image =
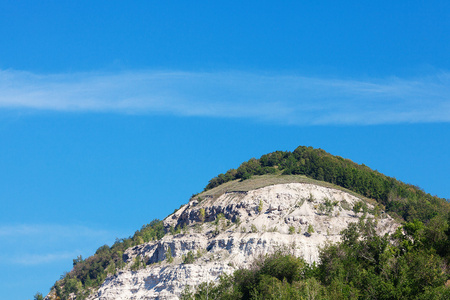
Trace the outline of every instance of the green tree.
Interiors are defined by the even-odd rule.
[[[352,210],[355,214],[356,215],[360,212],[362,211],[363,205],[362,201],[359,201],[353,205],[353,209]]]
[[[307,233],[311,235],[313,232],[314,234],[314,229],[312,225],[313,224],[309,224],[308,226]]]
[[[191,251],[189,251],[183,258],[183,263],[186,264],[192,264],[194,262],[195,258],[194,253]]]
[[[90,274],[87,274],[84,284],[85,287],[89,287],[88,288],[93,286],[93,283],[89,275]]]
[[[295,231],[295,227],[291,225],[290,227],[289,225],[289,234],[294,234],[296,230]]]
[[[136,271],[140,269],[143,264],[143,262],[140,256],[138,255],[134,258],[133,265],[132,263],[131,269],[132,271]]]
[[[180,300],[189,300],[193,299],[194,295],[191,290],[191,287],[188,285],[186,285],[184,290],[183,291],[180,296]]]
[[[169,246],[167,249],[165,254],[167,262],[170,263],[172,263],[174,259],[173,259],[171,247]]]
[[[79,263],[84,261],[83,260],[83,259],[81,255],[80,255],[75,259],[73,259],[73,266],[74,266]]]
[[[42,293],[37,292],[34,296],[34,300],[44,300],[44,298],[42,294]]]
[[[199,210],[200,216],[201,223],[202,222],[206,221],[205,220],[205,213],[206,215],[205,210],[206,209],[202,208]]]
[[[114,262],[115,261],[111,261],[106,270],[107,273],[113,275],[116,273],[116,266]]]
[[[261,213],[263,208],[263,202],[261,199],[259,202],[258,208],[258,212]]]

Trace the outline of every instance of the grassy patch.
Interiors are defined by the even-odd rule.
[[[245,193],[249,191],[273,185],[292,183],[301,183],[312,184],[325,187],[341,190],[372,203],[374,202],[354,192],[339,186],[327,182],[315,180],[302,175],[291,175],[271,174],[266,175],[254,176],[246,180],[235,180],[224,183],[214,188],[199,194],[199,196],[203,198],[208,197],[215,199],[226,193],[233,192],[238,192]]]

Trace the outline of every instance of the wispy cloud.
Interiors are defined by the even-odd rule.
[[[105,230],[76,225],[42,224],[21,224],[19,225],[4,225],[0,226],[0,264],[19,265],[35,265],[66,261],[70,261],[79,255],[88,256],[93,254],[96,248],[106,243],[110,244],[114,241],[115,235],[111,232]],[[80,248],[80,244],[85,246]]]
[[[81,253],[78,251],[74,251],[70,252],[47,253],[43,254],[32,254],[28,253],[17,255],[13,255],[8,258],[8,264],[16,264],[25,266],[29,266],[52,263],[60,261],[66,261],[71,262],[71,260],[77,257]]]
[[[93,112],[110,112],[144,114],[170,114],[175,115],[232,118],[242,118],[301,125],[322,124],[373,124],[421,122],[450,122],[450,73],[444,72],[421,78],[408,79],[395,77],[382,79],[362,80],[338,79],[285,75],[273,75],[238,72],[215,72],[135,71],[115,73],[96,73],[54,74],[46,75],[10,70],[0,71],[0,108]]]
[[[53,224],[20,224],[18,225],[6,225],[0,226],[0,238],[11,237],[27,238],[27,237],[43,235],[48,236],[57,236],[58,238],[71,237],[99,237],[104,236],[109,231],[93,229],[85,226],[75,225],[69,226],[65,225]]]

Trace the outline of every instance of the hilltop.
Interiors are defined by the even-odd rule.
[[[420,251],[427,258],[434,255],[432,262],[437,268],[440,278],[424,287],[440,287],[450,277],[445,265],[449,258],[448,229],[450,206],[445,200],[428,194],[416,186],[404,183],[346,159],[330,155],[323,150],[299,146],[294,152],[277,151],[243,163],[239,168],[230,170],[210,180],[204,191],[193,196],[188,202],[162,221],[156,220],[144,226],[130,238],[119,240],[111,247],[103,246],[98,249],[95,255],[84,260],[80,257],[74,260],[74,269],[57,282],[45,299],[177,299],[183,295],[188,298],[187,286],[199,286],[197,293],[204,293],[202,282],[216,282],[221,275],[252,267],[254,262],[278,253],[301,260],[303,266],[318,266],[309,278],[318,278],[317,289],[325,292],[330,283],[328,277],[320,277],[320,269],[332,253],[327,253],[337,246],[344,253],[358,247],[364,240],[379,244],[378,250],[366,253],[355,263],[364,265],[364,257],[375,255],[375,265],[383,262],[378,256],[391,246],[393,251],[404,251],[391,258],[391,262],[399,262],[405,252]],[[351,231],[353,233],[352,242],[348,245]],[[335,257],[345,263],[346,257]],[[243,292],[238,289],[233,298]],[[400,288],[394,284],[393,289]]]
[[[293,151],[276,151],[262,156],[258,159],[253,158],[243,163],[236,169],[232,169],[211,179],[205,189],[207,191],[215,187],[236,179],[244,180],[256,175],[272,174],[293,175],[303,175],[309,178],[330,183],[344,188],[370,199],[373,199],[386,208],[390,215],[405,221],[419,220],[423,222],[427,222],[438,214],[448,214],[450,210],[450,204],[444,199],[428,194],[417,186],[404,183],[394,178],[385,175],[362,164],[357,164],[348,159],[332,155],[321,149],[315,149],[311,147],[300,146]]]

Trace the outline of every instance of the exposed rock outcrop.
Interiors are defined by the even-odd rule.
[[[294,254],[302,257],[308,262],[318,261],[319,247],[328,242],[336,242],[340,240],[340,232],[353,222],[357,222],[361,213],[355,215],[351,208],[357,203],[363,200],[342,190],[305,183],[288,183],[268,186],[254,190],[242,192],[228,192],[216,197],[197,197],[164,220],[164,224],[167,230],[171,228],[183,228],[179,234],[169,234],[157,242],[152,242],[129,248],[123,255],[129,267],[106,279],[92,299],[106,300],[119,299],[177,299],[186,286],[195,286],[203,282],[215,281],[222,273],[230,273],[240,267],[247,267],[261,255],[271,253],[284,246]],[[398,226],[391,218],[381,212],[378,219],[377,232],[381,234],[393,232]],[[128,270],[137,256],[144,261],[147,266],[136,271]],[[368,211],[374,207],[368,203]],[[374,217],[369,212],[367,217]]]

